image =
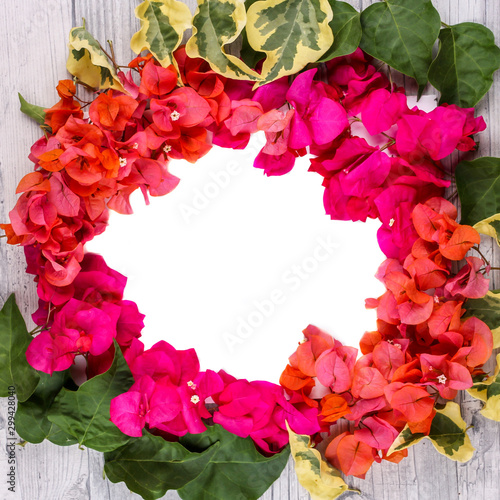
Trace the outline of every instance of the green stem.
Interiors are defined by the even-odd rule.
[[[451,26],[447,24],[442,21],[441,22],[441,26],[445,28],[451,28]]]

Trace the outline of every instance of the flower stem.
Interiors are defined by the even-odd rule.
[[[478,252],[486,264],[488,266],[489,266],[489,262],[482,252],[481,251],[478,246],[474,246],[471,248]]]

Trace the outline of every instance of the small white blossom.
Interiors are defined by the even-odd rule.
[[[198,395],[193,395],[190,400],[193,404],[196,404],[200,402],[200,399]]]
[[[171,120],[173,121],[177,121],[180,117],[180,113],[178,111],[174,110],[170,115]]]
[[[434,297],[434,301],[437,305],[439,302],[439,298],[436,294]]]
[[[307,338],[303,338],[299,343],[299,344],[303,344],[307,342],[308,340]]]
[[[392,339],[388,339],[387,342],[387,343],[392,344],[394,344],[394,341]]]
[[[438,382],[441,384],[445,384],[447,380],[447,377],[443,374],[441,374],[441,375],[437,377]]]
[[[163,151],[166,153],[168,153],[172,150],[172,146],[171,146],[167,144],[163,147]]]
[[[125,167],[127,164],[127,159],[122,157],[119,159],[119,163],[120,167]]]
[[[131,147],[134,149],[138,149],[139,146],[138,143],[133,143]]]
[[[401,350],[402,350],[402,348],[401,344],[394,344],[395,347]]]
[[[187,383],[188,387],[189,387],[193,390],[195,390],[197,386],[195,386],[197,385],[192,382],[194,381],[188,381]]]
[[[391,218],[389,224],[390,228],[391,227],[394,225],[395,221],[395,219],[393,218]]]

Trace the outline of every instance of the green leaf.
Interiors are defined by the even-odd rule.
[[[32,339],[31,335],[28,332],[23,318],[16,303],[14,294],[12,294],[5,303],[0,313],[0,397],[7,397],[12,390],[8,389],[14,387],[19,402],[23,402],[27,400],[35,390],[39,380],[39,375],[37,371],[29,365],[26,359],[26,351]]]
[[[23,113],[32,118],[41,125],[44,125],[45,121],[45,108],[27,102],[19,92],[18,95],[21,105],[20,109]]]
[[[247,21],[244,3],[239,0],[198,0],[198,6],[193,19],[193,33],[186,46],[186,53],[191,57],[200,57],[208,61],[212,69],[220,74],[230,78],[256,81],[261,79],[260,75],[244,63],[241,59],[226,53],[225,46],[235,41],[243,30]]]
[[[138,54],[144,50],[149,50],[160,63],[162,66],[166,67],[173,63],[172,53],[181,43],[184,32],[191,27],[192,16],[189,8],[186,4],[176,0],[157,0],[155,1],[145,0],[135,9],[135,15],[141,22],[141,29],[133,35],[130,44],[133,51]]]
[[[427,76],[432,60],[432,48],[438,36],[441,24],[439,13],[433,6],[431,0],[386,0],[371,5],[361,13],[361,22],[363,30],[363,34],[360,46],[364,51],[399,71],[415,79],[419,86],[419,93],[421,93],[428,80]]]
[[[291,430],[287,424],[290,440],[291,453],[295,463],[295,471],[301,485],[308,491],[311,496],[312,500],[333,500],[349,489],[338,470],[330,466],[322,457],[319,451],[311,447],[311,441],[310,436],[296,434]]]
[[[196,479],[203,471],[218,448],[218,443],[199,453],[191,452],[179,443],[166,441],[161,437],[145,433],[142,437],[133,439],[127,444],[111,452],[105,453],[105,464],[104,471],[110,481],[115,482],[124,481],[130,490],[140,495],[147,500],[152,500],[162,497],[167,490],[180,488],[187,483]]]
[[[443,409],[438,410],[432,422],[431,429],[428,436],[421,434],[412,434],[407,425],[397,438],[389,450],[388,454],[405,449],[415,444],[425,438],[429,438],[437,451],[442,454],[453,460],[461,462],[467,462],[472,458],[474,449],[467,434],[467,426],[461,416],[459,404],[449,401]]]
[[[441,93],[440,103],[455,104],[465,108],[474,107],[488,91],[493,81],[493,74],[500,66],[500,50],[495,44],[494,35],[489,29],[482,25],[474,23],[462,23],[442,29],[439,36],[440,44],[439,51],[429,70],[429,80]]]
[[[187,435],[180,438],[180,443],[192,451],[201,451],[217,446],[216,450],[206,467],[195,481],[190,482],[180,489],[178,493],[185,500],[226,500],[241,499],[250,500],[259,498],[280,475],[288,460],[290,451],[288,446],[281,452],[266,458],[257,451],[253,442],[250,438],[243,439],[227,431],[218,425],[209,426],[203,434]]]
[[[248,10],[248,20],[246,30],[249,43],[254,50],[266,53],[267,57],[263,64],[262,71],[263,80],[259,82],[259,85],[273,81],[283,76],[297,73],[308,64],[316,61],[333,45],[333,35],[329,24],[333,17],[332,9],[327,0],[262,0],[254,3]]]
[[[113,66],[99,43],[84,27],[73,28],[70,32],[69,47],[70,50],[66,66],[68,71],[82,82],[96,89],[108,89],[110,88],[125,92]]]
[[[54,372],[51,376],[45,373],[40,372],[40,380],[35,391],[28,400],[18,405],[15,419],[16,431],[22,439],[31,443],[40,443],[45,439],[61,446],[69,445],[77,443],[77,439],[70,435],[65,433],[56,425],[47,419],[47,413],[55,398],[62,388],[69,375],[68,371]]]
[[[485,297],[478,299],[469,299],[465,302],[464,307],[467,311],[467,316],[474,316],[486,323],[492,332],[494,341],[494,349],[499,348],[500,346],[500,290],[489,291]]]
[[[329,24],[334,36],[333,44],[324,55],[320,58],[318,62],[325,62],[331,59],[353,53],[358,47],[360,43],[362,35],[362,30],[360,18],[360,13],[353,7],[347,3],[334,0],[329,0],[333,11],[333,19]]]
[[[131,438],[123,433],[110,421],[110,400],[128,390],[134,382],[133,377],[125,360],[115,341],[115,356],[112,364],[108,371],[85,382],[75,391],[64,389],[58,394],[48,412],[48,420],[58,425],[60,429],[76,438],[79,444],[100,451],[111,451],[123,445]]]
[[[481,233],[494,237],[500,245],[500,228],[498,224],[500,220],[500,159],[492,157],[483,157],[472,161],[463,161],[457,165],[455,177],[462,208],[461,224],[471,225]]]

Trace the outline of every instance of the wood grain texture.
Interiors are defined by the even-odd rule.
[[[8,212],[15,203],[15,189],[19,180],[31,167],[27,157],[31,144],[39,137],[39,131],[30,120],[19,112],[17,92],[21,92],[29,102],[50,107],[56,100],[55,83],[66,76],[67,39],[70,28],[80,24],[82,16],[86,18],[88,28],[101,42],[112,38],[118,60],[126,63],[130,58],[129,39],[139,25],[132,12],[138,2],[134,0],[48,0],[39,3],[31,0],[9,0],[0,13],[0,34],[3,50],[3,67],[0,89],[2,103],[0,125],[0,221],[6,221]],[[483,418],[478,412],[481,404],[464,394],[460,399],[466,422],[474,426],[469,435],[477,451],[468,464],[457,464],[436,453],[430,443],[424,441],[413,448],[408,459],[397,465],[386,463],[374,466],[364,481],[348,479],[349,486],[361,489],[361,495],[348,492],[341,499],[355,498],[362,500],[492,500],[500,498],[500,425]],[[7,491],[7,400],[0,400],[0,499],[45,500],[120,500],[139,499],[122,484],[113,484],[102,478],[103,456],[95,451],[73,447],[63,448],[47,443],[18,447],[16,453],[16,493]],[[0,304],[4,303],[10,293],[15,292],[25,319],[36,307],[36,293],[31,278],[24,273],[25,265],[22,250],[5,245],[5,240],[0,240]],[[451,24],[470,21],[486,24],[500,40],[500,3],[496,0],[433,0],[444,22]],[[481,136],[480,155],[500,156],[500,80],[496,78],[494,86],[478,108],[490,127]],[[262,498],[266,500],[306,500],[310,496],[299,486],[290,462],[282,476]],[[486,242],[488,255],[497,265],[500,261],[500,250],[490,242]],[[375,1],[371,0],[350,0],[352,5],[361,10]],[[171,500],[179,498],[175,492],[170,492],[163,498]],[[500,287],[500,277],[496,272],[493,287]],[[186,0],[187,4],[194,10],[195,0]]]

